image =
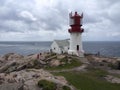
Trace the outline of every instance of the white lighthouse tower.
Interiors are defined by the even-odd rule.
[[[72,15],[72,11],[69,15],[69,24],[71,28],[67,30],[69,31],[68,32],[70,33],[70,46],[68,47],[70,47],[68,51],[68,54],[76,55],[82,57],[84,57],[84,54],[82,46],[82,40],[81,36],[84,31],[84,30],[85,29],[81,28],[82,24],[83,14],[79,15],[79,13],[78,15],[76,11],[74,15]]]

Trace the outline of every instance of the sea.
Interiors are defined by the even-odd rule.
[[[0,42],[0,56],[8,53],[17,53],[23,55],[28,55],[36,53],[44,52],[48,52],[50,50],[50,46],[52,43],[51,41],[47,41],[43,42],[45,41],[40,42],[36,41],[28,41],[30,42],[26,41],[28,42],[22,41],[4,41]],[[120,42],[110,41],[85,41],[87,42],[83,42],[83,48],[85,52],[86,53],[97,54],[99,51],[100,55],[101,55],[109,57],[120,57]]]

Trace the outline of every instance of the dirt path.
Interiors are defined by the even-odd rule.
[[[84,64],[81,66],[70,69],[66,69],[58,70],[47,70],[50,72],[64,72],[77,71],[84,71],[87,66],[87,64]]]

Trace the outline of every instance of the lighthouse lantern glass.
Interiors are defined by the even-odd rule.
[[[72,18],[70,18],[69,24],[72,25],[74,24],[74,19]]]

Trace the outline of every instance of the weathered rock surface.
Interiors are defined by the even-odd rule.
[[[120,69],[120,60],[119,62],[120,59],[116,57],[109,57],[99,56],[91,54],[87,54],[89,55],[86,55],[86,57],[92,66],[99,67],[105,69]]]
[[[115,83],[120,84],[120,78],[115,77],[111,75],[107,75],[105,78],[106,80],[112,83]]]
[[[1,85],[0,86],[0,90],[24,90],[23,84],[21,83],[5,83]]]
[[[54,59],[50,61],[50,66],[58,66],[62,63],[59,62],[61,61],[59,60]]]
[[[41,55],[39,59],[36,58],[37,54],[30,55],[28,56],[23,56],[18,54],[12,53],[10,53],[0,57],[0,90],[43,90],[41,89],[37,86],[38,81],[42,79],[50,80],[51,81],[57,84],[58,88],[59,88],[59,86],[67,85],[68,86],[73,87],[69,85],[68,84],[68,83],[64,77],[60,76],[55,76],[49,73],[49,72],[42,69],[40,69],[48,65],[51,66],[56,66],[60,65],[60,61],[56,59],[55,60],[56,56],[52,56],[47,57],[48,55],[48,54]],[[47,58],[45,58],[46,56]],[[60,56],[59,58],[61,58]],[[61,89],[57,89],[59,90]]]
[[[5,60],[11,60],[15,59],[16,60],[22,58],[23,58],[23,56],[19,54],[13,53],[7,53],[9,54],[5,54],[2,58]]]
[[[61,76],[60,77],[58,76],[54,76],[48,72],[42,69],[36,70],[38,69],[25,69],[27,70],[16,71],[18,72],[14,71],[16,72],[11,72],[10,74],[0,73],[0,81],[2,81],[2,83],[0,85],[0,90],[40,90],[40,89],[37,85],[38,81],[42,79],[44,79],[49,80],[61,85],[67,85],[67,82],[65,78]],[[20,88],[22,89],[17,89]],[[9,88],[11,89],[8,89]]]
[[[72,86],[70,86],[64,77],[60,76],[55,76],[48,72],[40,68],[48,67],[46,66],[50,67],[62,65],[67,63],[67,64],[71,63],[71,57],[73,57],[75,56],[63,55],[50,54],[48,53],[40,54],[39,59],[37,57],[38,54],[34,54],[26,56],[23,56],[18,54],[12,53],[10,53],[3,56],[0,56],[0,90],[42,90],[37,85],[38,81],[42,79],[50,80],[51,81],[57,84],[58,88],[60,86],[66,85],[72,88]],[[101,68],[107,70],[109,70],[110,73],[113,73],[113,71],[109,66],[109,64],[116,65],[120,66],[119,64],[120,60],[120,58],[112,58],[102,57],[94,55],[88,55],[86,60],[84,57],[81,61],[82,62],[87,65],[90,65],[96,68]],[[115,77],[110,75],[109,75],[105,77],[106,80],[112,83],[120,83],[120,78]],[[83,67],[70,69],[76,71],[81,71],[81,68],[83,69],[84,68],[88,66],[83,66]],[[117,71],[114,71],[114,73],[120,75]],[[57,89],[60,90],[62,89]],[[76,89],[71,89],[74,90]],[[64,69],[63,71],[65,71]],[[69,71],[68,69],[67,71]]]

